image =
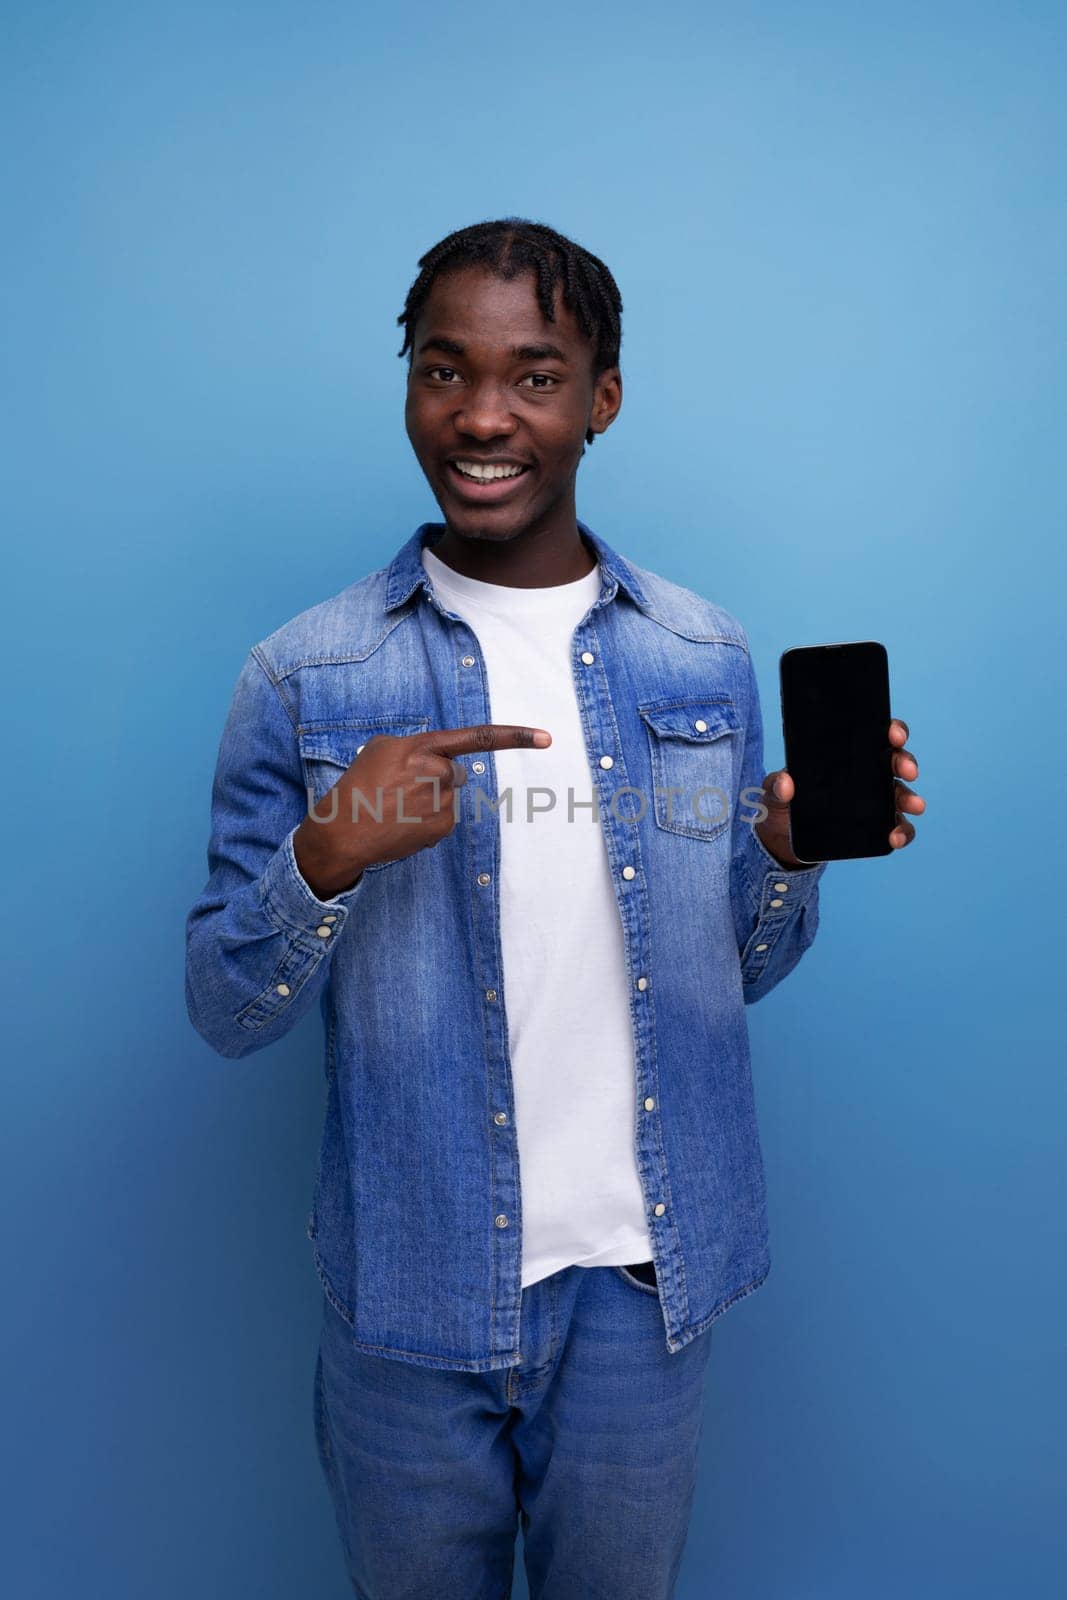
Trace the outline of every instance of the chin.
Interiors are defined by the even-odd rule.
[[[438,502],[442,517],[450,531],[457,537],[482,542],[503,542],[520,535],[530,526],[531,518],[507,521],[501,518],[487,517],[476,509],[470,510],[461,509],[452,515]]]

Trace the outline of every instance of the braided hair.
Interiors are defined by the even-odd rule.
[[[593,378],[619,362],[622,302],[616,282],[604,262],[573,241],[545,225],[514,216],[479,222],[447,235],[418,259],[421,271],[409,289],[403,311],[396,319],[406,332],[398,357],[407,354],[411,368],[413,331],[436,278],[448,271],[482,265],[507,281],[526,271],[534,271],[539,306],[547,322],[555,321],[554,286],[561,285],[563,304],[575,315],[585,336],[594,341]],[[585,441],[591,445],[597,435],[589,428]]]

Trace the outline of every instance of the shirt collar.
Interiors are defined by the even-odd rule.
[[[445,524],[427,522],[420,525],[395,555],[388,568],[385,603],[385,611],[390,611],[407,601],[417,587],[421,586],[427,596],[430,592],[430,580],[421,559],[423,547],[436,542],[445,531]],[[621,587],[641,610],[647,610],[650,603],[632,566],[585,523],[577,518],[577,526],[597,555],[602,574],[601,600],[611,600]]]

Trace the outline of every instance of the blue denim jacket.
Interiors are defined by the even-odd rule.
[[[323,902],[312,893],[295,864],[293,832],[372,736],[492,722],[484,662],[472,627],[440,603],[421,561],[421,548],[444,533],[443,523],[423,523],[387,565],[300,614],[251,649],[241,669],[220,744],[212,794],[208,882],[187,917],[186,1003],[195,1029],[222,1056],[239,1058],[273,1044],[318,1002],[325,1026],[326,1113],[309,1232],[325,1292],[362,1350],[424,1366],[473,1371],[503,1368],[520,1362],[522,1208],[499,926],[500,827],[493,753],[460,758],[469,769],[457,825],[437,846],[367,868],[355,887]],[[677,1352],[768,1275],[769,1265],[765,1180],[756,1120],[744,1005],[762,998],[793,969],[817,932],[820,865],[784,870],[754,832],[763,773],[761,713],[744,629],[725,609],[624,559],[582,522],[577,526],[600,563],[601,593],[572,634],[573,677],[624,937],[635,1053],[635,1155],[646,1206],[668,1351]]]

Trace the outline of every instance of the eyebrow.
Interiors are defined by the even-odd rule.
[[[554,344],[542,342],[513,346],[509,353],[513,359],[522,360],[555,359],[564,364],[569,364],[567,355]],[[428,350],[434,349],[450,354],[461,356],[466,355],[466,347],[457,341],[441,336],[433,336],[422,342],[416,354],[421,355]]]

